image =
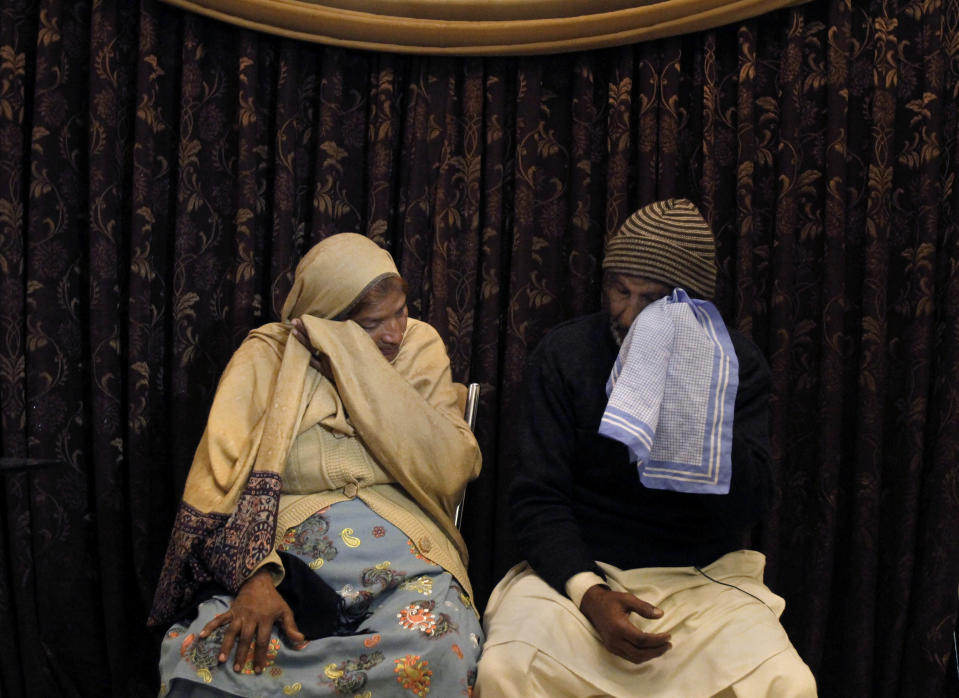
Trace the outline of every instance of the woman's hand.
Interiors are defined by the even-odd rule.
[[[310,351],[310,366],[324,375],[327,379],[332,381],[332,372],[327,363],[326,357],[313,347],[307,331],[301,318],[296,318],[291,321],[292,327],[292,334],[298,341]]]
[[[613,591],[604,585],[597,584],[588,589],[580,604],[581,610],[598,631],[605,647],[612,653],[634,663],[638,664],[662,655],[671,648],[669,633],[650,634],[642,632],[629,619],[629,613],[634,612],[645,618],[654,619],[662,617],[663,611],[631,594]]]
[[[255,673],[260,674],[266,666],[266,656],[274,623],[279,625],[294,648],[299,649],[305,645],[305,637],[297,628],[291,609],[276,589],[269,571],[262,567],[241,586],[229,610],[218,615],[205,625],[199,634],[200,638],[205,638],[216,628],[227,625],[218,659],[221,663],[226,662],[235,643],[236,653],[233,669],[238,673],[246,663],[251,646],[254,641],[253,666]]]

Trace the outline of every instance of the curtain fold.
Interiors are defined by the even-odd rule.
[[[538,54],[585,50],[628,44],[714,28],[810,0],[644,0],[444,0],[162,0],[173,5],[235,25],[295,39],[351,48],[402,53],[473,56]]]
[[[708,31],[598,50],[542,56],[451,57],[360,51],[303,42],[238,28],[154,0],[77,2],[0,0],[0,455],[57,458],[62,466],[31,473],[0,473],[0,693],[4,696],[155,696],[157,642],[143,627],[176,506],[221,370],[248,330],[276,318],[300,255],[319,239],[341,230],[364,233],[390,249],[410,286],[410,314],[433,323],[448,344],[455,379],[483,384],[477,432],[486,459],[482,475],[468,490],[464,527],[479,606],[515,558],[505,498],[513,460],[512,432],[526,357],[552,325],[599,307],[603,242],[637,207],[664,196],[689,196],[700,203],[717,236],[720,266],[716,302],[729,322],[756,339],[772,368],[771,430],[780,497],[754,542],[768,557],[767,582],[788,601],[783,623],[827,696],[940,696],[955,686],[951,655],[959,565],[959,202],[959,3],[810,3]]]

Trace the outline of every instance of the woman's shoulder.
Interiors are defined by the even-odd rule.
[[[289,326],[278,322],[272,322],[255,328],[249,332],[231,356],[227,367],[228,369],[246,365],[269,366],[272,370],[273,364],[281,362],[286,341],[289,336]]]
[[[433,338],[440,338],[438,331],[430,324],[424,321],[409,317],[406,332],[407,337],[420,339]]]
[[[426,322],[410,318],[407,325],[399,355],[393,364],[402,373],[415,365],[422,368],[423,362],[430,365],[450,364],[445,342],[435,327]]]

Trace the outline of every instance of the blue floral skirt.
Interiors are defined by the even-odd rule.
[[[362,621],[356,634],[331,636],[313,640],[297,651],[275,627],[265,668],[259,676],[252,671],[252,654],[240,673],[234,672],[232,658],[220,665],[217,660],[225,628],[219,628],[203,640],[198,633],[214,616],[229,609],[232,596],[216,596],[200,604],[197,617],[187,625],[178,622],[169,629],[160,648],[161,696],[214,696],[223,694],[243,696],[344,696],[370,698],[385,696],[471,696],[483,635],[478,615],[461,587],[450,574],[420,554],[408,537],[356,498],[319,511],[299,525],[288,530],[278,548],[303,560],[343,599],[347,615],[352,609]]]

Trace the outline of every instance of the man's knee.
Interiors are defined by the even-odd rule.
[[[493,646],[484,646],[477,668],[477,677],[474,688],[474,698],[506,698],[514,694],[512,689],[524,685],[523,678],[528,674],[530,662],[530,648],[523,643],[510,642]]]
[[[817,694],[816,682],[812,672],[795,650],[791,648],[768,659],[743,679],[732,686],[736,698],[750,698],[754,696],[766,696],[770,698],[815,698]]]
[[[796,655],[795,660],[788,672],[784,672],[776,677],[771,683],[768,695],[774,698],[817,698],[817,688],[815,679],[809,667]]]

